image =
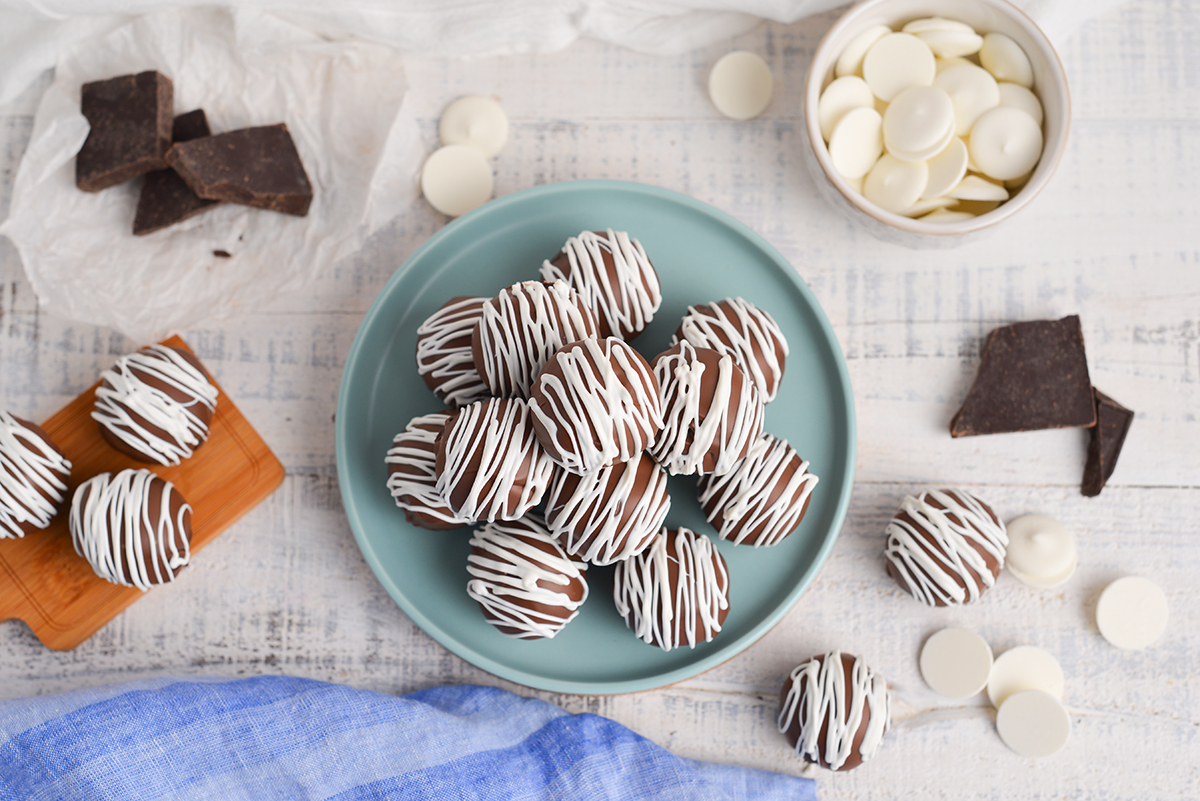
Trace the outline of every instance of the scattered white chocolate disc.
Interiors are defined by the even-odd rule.
[[[1118,648],[1131,650],[1144,648],[1156,640],[1166,628],[1168,613],[1166,597],[1158,586],[1144,577],[1129,576],[1117,580],[1107,586],[1100,596],[1096,611],[1097,625],[1103,637],[1110,643]]]
[[[948,224],[962,222],[974,219],[975,215],[967,212],[945,209],[939,209],[918,218],[923,221],[938,224]]]
[[[945,58],[962,57],[976,53],[982,48],[983,38],[972,31],[944,30],[922,32],[916,34],[934,53],[936,57]]]
[[[889,212],[902,213],[916,203],[927,182],[928,169],[924,162],[908,162],[900,160],[885,152],[868,173],[863,184],[863,195],[868,200]]]
[[[457,217],[481,205],[491,198],[494,186],[491,168],[485,156],[476,148],[465,145],[449,145],[438,149],[426,160],[422,170],[421,183],[422,191],[427,201],[438,211],[453,217]]]
[[[947,93],[934,86],[913,86],[899,93],[888,106],[883,116],[883,134],[885,146],[892,154],[907,154],[927,152],[931,148],[937,146],[955,126],[955,107]],[[943,141],[942,148],[947,145]]]
[[[500,105],[494,98],[486,96],[465,96],[451,103],[442,114],[439,124],[439,136],[443,145],[466,145],[477,148],[485,157],[491,158],[498,154],[508,140],[509,129],[507,117]]]
[[[945,197],[933,197],[920,199],[901,213],[905,216],[912,217],[919,217],[936,210],[943,209],[956,203],[956,199]]]
[[[1010,696],[998,710],[996,721],[997,730],[1004,743],[1015,752],[1028,757],[1043,757],[1051,755],[1061,749],[1069,739],[1071,728],[1069,715],[1059,700],[1044,692],[1037,690],[1026,690]]]
[[[828,142],[836,124],[851,109],[863,107],[874,108],[876,100],[866,82],[858,76],[849,75],[834,79],[821,94],[818,104],[818,119],[822,137]]]
[[[891,29],[884,25],[875,25],[865,30],[853,39],[840,54],[835,66],[835,76],[840,77],[860,73],[864,56],[872,45],[884,36],[893,33]]]
[[[902,91],[912,86],[932,84],[936,73],[935,56],[928,46],[914,35],[903,33],[890,33],[881,38],[871,46],[864,57],[862,66],[863,76],[875,96],[888,103]]]
[[[714,105],[722,114],[735,120],[749,120],[761,114],[768,107],[773,95],[773,78],[767,63],[759,55],[746,51],[733,51],[721,57],[713,66],[709,76],[709,94]]]
[[[956,699],[968,698],[982,691],[987,684],[993,661],[991,649],[985,640],[974,632],[960,628],[944,628],[927,639],[920,653],[919,666],[923,678],[932,689],[944,696]]]
[[[992,705],[999,710],[1008,698],[1016,693],[1027,690],[1038,690],[1061,700],[1063,694],[1064,680],[1061,667],[1053,655],[1043,649],[1033,646],[1016,646],[995,658],[987,683],[987,692]]]
[[[999,81],[1009,81],[1031,89],[1035,83],[1031,64],[1024,50],[1011,38],[1001,33],[993,32],[985,35],[979,52],[980,64]]]
[[[918,34],[937,31],[949,31],[975,34],[974,29],[968,24],[955,20],[935,16],[913,20],[905,24],[901,30],[905,33]]]
[[[1040,101],[1032,91],[1018,84],[1005,81],[998,83],[998,88],[1001,106],[1017,108],[1027,112],[1040,125],[1043,120],[1043,111]]]
[[[1061,585],[1075,572],[1077,561],[1076,543],[1070,531],[1059,521],[1043,515],[1025,515],[1012,520],[1006,527],[1009,538],[1005,567],[1019,580],[1028,585],[1038,587],[1051,587]]]
[[[996,80],[984,69],[969,63],[944,70],[935,76],[933,86],[945,92],[952,101],[955,118],[955,135],[965,136],[970,133],[974,124],[983,113],[1000,105],[1000,96]]]
[[[967,175],[956,186],[946,193],[948,197],[963,200],[990,201],[1002,201],[1008,199],[1008,191],[1002,186],[975,175]]]
[[[967,145],[959,138],[953,137],[948,146],[927,162],[929,173],[927,185],[922,194],[923,199],[940,198],[960,183],[966,174],[968,163]]]
[[[829,141],[829,153],[835,167],[841,175],[849,179],[861,178],[868,173],[880,156],[883,148],[881,115],[872,108],[858,108],[847,112],[835,127]]]
[[[1032,170],[1040,158],[1043,146],[1043,138],[1041,128],[1028,113],[1016,108],[1002,106],[991,109],[980,116],[971,129],[968,145],[970,157],[983,173],[989,177],[1001,181],[1015,178]]]

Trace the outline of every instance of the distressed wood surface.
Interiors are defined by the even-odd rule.
[[[669,689],[592,699],[514,690],[613,718],[682,755],[799,774],[803,767],[772,727],[779,687],[792,665],[829,647],[860,653],[893,685],[895,726],[877,760],[850,774],[818,776],[823,798],[1173,798],[1194,796],[1200,781],[1200,604],[1192,587],[1200,567],[1200,327],[1200,61],[1200,6],[1178,0],[1145,0],[1087,23],[1060,48],[1075,100],[1071,145],[1054,181],[1030,209],[984,241],[951,251],[915,252],[878,242],[843,220],[820,200],[797,155],[802,143],[800,96],[806,66],[833,13],[791,25],[769,25],[722,45],[676,57],[649,57],[585,41],[560,54],[472,60],[411,60],[411,107],[431,148],[441,108],[461,94],[495,93],[511,117],[512,141],[495,161],[498,195],[553,181],[600,177],[643,181],[690,194],[748,223],[793,262],[829,314],[846,355],[855,389],[859,432],[857,475],[849,516],[827,566],[791,614],[755,646],[719,668]],[[395,693],[447,682],[504,684],[446,652],[412,624],[372,578],[343,517],[335,473],[333,412],[343,362],[362,316],[390,274],[446,221],[417,199],[402,217],[303,294],[184,335],[286,466],[284,486],[212,544],[178,582],[134,605],[74,652],[49,652],[19,621],[0,624],[0,698],[21,697],[143,676],[287,673]],[[999,323],[1080,313],[1095,385],[1138,413],[1116,473],[1098,499],[1078,493],[1087,437],[1077,430],[951,440],[945,429],[975,371],[982,336]],[[978,606],[952,610],[925,609],[900,592],[883,571],[883,529],[904,494],[944,483],[968,485],[1008,519],[1030,511],[1058,517],[1079,537],[1080,570],[1064,588],[1037,592],[1004,575]],[[1073,737],[1060,754],[1038,762],[1018,757],[1000,742],[985,698],[950,703],[925,688],[916,666],[919,647],[928,634],[951,623],[980,631],[998,652],[1019,644],[1041,645],[1056,655],[1064,668]],[[27,418],[44,419],[89,385],[115,357],[139,345],[109,331],[40,314],[14,248],[0,239],[0,406]],[[1127,573],[1151,576],[1167,593],[1172,622],[1162,640],[1142,652],[1121,652],[1105,644],[1093,624],[1097,596],[1108,582]],[[714,112],[702,91],[710,63],[734,46],[763,53],[777,78],[776,99],[762,119],[734,124]],[[13,173],[30,132],[37,87],[0,115],[0,215],[7,209]]]

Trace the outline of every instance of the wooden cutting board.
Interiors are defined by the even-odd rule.
[[[97,423],[90,417],[99,381],[41,425],[72,463],[67,499],[47,529],[16,539],[0,540],[0,621],[16,618],[25,621],[46,647],[58,650],[74,649],[135,601],[145,597],[153,604],[155,589],[144,592],[135,588],[112,584],[96,576],[88,562],[75,553],[68,527],[69,501],[77,486],[96,474],[146,466],[175,486],[193,507],[192,563],[183,570],[203,570],[203,559],[197,553],[283,483],[284,468],[222,389],[206,442],[178,467],[139,463],[117,452],[102,439]],[[178,336],[162,343],[190,350]]]

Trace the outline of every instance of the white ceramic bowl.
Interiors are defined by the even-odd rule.
[[[1004,0],[863,0],[849,9],[826,34],[817,48],[807,76],[804,99],[805,127],[808,143],[803,149],[803,158],[822,196],[849,218],[882,240],[914,248],[954,247],[979,237],[1023,209],[1051,179],[1065,151],[1070,123],[1070,100],[1065,74],[1058,56],[1046,36],[1026,14]],[[863,30],[882,23],[898,31],[908,21],[931,16],[939,16],[964,22],[980,33],[997,32],[1007,35],[1023,48],[1031,63],[1034,75],[1034,90],[1043,105],[1044,153],[1027,183],[998,208],[969,220],[952,223],[925,222],[886,211],[870,202],[835,170],[819,127],[817,108],[822,90],[833,80],[836,61],[847,45]]]

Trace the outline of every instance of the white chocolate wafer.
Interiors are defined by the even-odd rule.
[[[767,63],[759,55],[746,51],[733,51],[721,57],[714,65],[709,76],[709,92],[712,102],[721,113],[735,120],[748,120],[758,116],[767,108],[773,95],[773,78]]]
[[[932,84],[936,71],[935,56],[928,46],[917,37],[907,33],[893,33],[884,36],[872,45],[863,59],[863,76],[877,98],[890,103],[895,96],[911,86]]]
[[[1006,525],[1010,539],[1006,560],[1006,566],[1011,574],[1027,585],[1038,587],[1053,587],[1064,583],[1075,571],[1077,560],[1075,539],[1065,525],[1052,518],[1040,515],[1026,515],[1017,518]]]
[[[835,70],[835,77],[860,74],[864,57],[871,46],[884,36],[893,33],[891,29],[884,25],[875,25],[865,30],[853,39],[842,52],[836,63]]]
[[[902,213],[916,203],[925,187],[928,177],[928,168],[924,162],[904,162],[885,152],[876,163],[866,177],[863,187],[863,195],[873,203],[888,211],[895,213]]]
[[[987,71],[972,64],[963,64],[944,70],[935,77],[933,85],[942,90],[949,96],[953,104],[955,120],[955,135],[964,137],[970,133],[974,124],[982,114],[1000,104],[1000,96],[996,81]]]
[[[1009,81],[1031,89],[1035,83],[1031,64],[1024,50],[1011,38],[1001,33],[993,32],[985,35],[979,54],[980,61],[984,68],[999,81]]]
[[[932,689],[944,696],[956,699],[968,698],[981,692],[987,684],[993,661],[991,648],[984,639],[974,632],[961,628],[952,627],[943,629],[930,636],[922,648],[919,660],[919,666],[923,678]]]
[[[830,138],[829,153],[835,167],[841,175],[849,179],[857,179],[867,175],[883,151],[882,128],[882,116],[872,108],[857,108],[846,113],[835,128]]]
[[[954,137],[946,148],[927,162],[929,172],[928,181],[922,195],[923,200],[941,197],[958,185],[966,174],[968,163],[968,153],[966,144],[960,138]]]
[[[966,23],[941,17],[933,16],[910,21],[901,28],[902,32],[916,35],[922,33],[938,31],[948,31],[964,33],[975,33],[974,29]]]
[[[1049,694],[1057,699],[1062,699],[1064,680],[1061,667],[1053,655],[1043,649],[1033,646],[1017,646],[1006,651],[995,659],[987,683],[988,696],[994,707],[999,709],[1011,695],[1026,690],[1038,690]]]
[[[1001,106],[1017,108],[1027,112],[1039,125],[1043,122],[1044,114],[1042,106],[1037,96],[1030,90],[1018,84],[1006,81],[998,82],[998,88]]]
[[[818,102],[818,114],[819,126],[823,137],[827,143],[837,123],[847,112],[856,108],[865,107],[874,108],[875,98],[865,81],[857,76],[849,75],[834,80],[823,91]]]
[[[449,145],[440,148],[428,157],[422,170],[421,184],[424,197],[437,211],[452,217],[460,216],[491,199],[494,188],[492,170],[485,157],[477,148],[466,145]]]
[[[1008,199],[1008,191],[1002,186],[975,175],[967,175],[957,185],[946,194],[949,197],[961,200],[996,201],[1002,201]]]
[[[945,209],[938,209],[919,218],[923,221],[938,224],[949,224],[967,221],[974,218],[976,215],[966,212],[956,211]]]
[[[1161,589],[1150,580],[1142,577],[1129,576],[1113,581],[1101,594],[1096,611],[1097,625],[1103,637],[1110,643],[1118,648],[1131,650],[1144,648],[1154,642],[1165,630],[1168,617],[1168,608],[1166,598]]]
[[[955,204],[957,200],[947,197],[935,197],[937,198],[920,199],[901,213],[905,216],[912,217],[920,217],[936,210],[944,209]]]
[[[466,96],[455,101],[446,108],[439,121],[439,136],[443,145],[461,144],[476,148],[486,157],[491,158],[498,154],[508,140],[509,128],[507,117],[500,105],[494,98],[486,96]]]
[[[975,123],[971,130],[968,146],[971,158],[985,175],[999,181],[1010,180],[1029,172],[1037,163],[1042,153],[1043,139],[1041,128],[1028,113],[1013,107],[998,107],[985,112]]]
[[[925,152],[941,143],[944,149],[947,132],[953,130],[956,124],[955,107],[949,95],[935,86],[913,86],[899,93],[888,106],[883,118],[883,134],[885,146],[890,153],[908,154]]]
[[[937,30],[923,32],[916,34],[934,53],[937,57],[946,58],[962,57],[976,53],[982,48],[983,38],[976,33],[956,30]]]
[[[1059,751],[1069,739],[1071,727],[1069,715],[1060,702],[1049,694],[1036,690],[1027,690],[1011,696],[998,711],[996,720],[997,730],[1001,738],[1010,749],[1026,757],[1045,757]]]

